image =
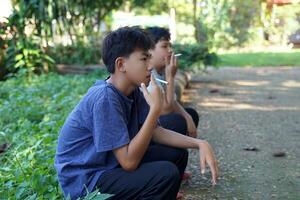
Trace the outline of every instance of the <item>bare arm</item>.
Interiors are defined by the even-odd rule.
[[[117,159],[124,170],[131,171],[136,169],[140,162],[143,156],[147,149],[153,135],[154,129],[156,126],[157,119],[159,115],[159,113],[154,111],[150,109],[150,110],[146,119],[143,125],[140,130],[135,137],[131,140],[129,144],[119,148],[113,151]]]
[[[174,99],[175,85],[174,81],[177,70],[177,60],[173,52],[169,61],[166,57],[165,59],[165,63],[166,67],[165,70],[166,80],[168,83],[166,86],[166,92],[164,100],[163,107],[164,113],[168,113],[173,111],[174,103]]]
[[[166,92],[163,105],[163,110],[162,114],[167,114],[171,112],[173,112],[180,113],[185,119],[187,123],[188,135],[195,138],[197,137],[197,129],[195,123],[194,123],[192,118],[178,102],[174,99],[175,89],[175,81],[174,83],[176,73],[177,71],[177,60],[173,52],[169,62],[166,57],[165,62],[166,67],[165,69],[166,81],[167,79],[168,83],[166,87]]]
[[[129,144],[114,150],[113,151],[118,161],[124,170],[131,171],[136,169],[140,162],[144,154],[147,149],[153,135],[155,127],[157,126],[157,120],[160,114],[162,102],[162,97],[161,91],[154,80],[153,76],[151,76],[151,82],[153,89],[149,93],[145,85],[146,84],[142,84],[143,93],[146,100],[150,107],[150,110],[145,121],[140,130],[135,137],[131,140]]]
[[[212,175],[212,181],[213,185],[215,185],[217,180],[218,174],[217,160],[215,158],[213,150],[209,143],[204,140],[198,139],[197,139],[180,134],[170,130],[168,130],[158,126],[155,130],[154,132],[153,139],[155,142],[169,146],[180,148],[187,148],[198,149],[199,151],[200,159],[201,173],[205,173],[206,164],[210,167]]]

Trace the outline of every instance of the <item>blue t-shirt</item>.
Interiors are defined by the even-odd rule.
[[[88,91],[79,103],[69,115],[64,124],[60,132],[55,160],[55,167],[58,175],[58,179],[66,198],[69,194],[72,199],[85,195],[86,190],[92,191],[103,172],[116,168],[119,164],[112,151],[129,143],[132,138],[137,134],[144,121],[149,111],[149,107],[145,100],[141,92],[137,87],[128,98],[111,84],[104,81],[97,81]]]

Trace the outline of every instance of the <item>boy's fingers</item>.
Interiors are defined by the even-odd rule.
[[[161,89],[161,95],[162,99],[166,99],[166,95],[164,90]]]
[[[216,162],[216,160],[212,160],[214,161],[209,162],[209,166],[211,171],[212,177],[212,183],[213,185],[217,184],[218,172],[218,168]]]
[[[172,67],[174,64],[174,59],[176,59],[175,55],[174,57],[174,51],[171,55],[170,64]]]
[[[155,79],[153,74],[151,74],[151,85],[156,86],[157,86],[157,83]]]
[[[147,88],[144,83],[141,83],[141,86],[144,96],[147,95],[149,95],[149,93],[147,89]]]
[[[216,176],[218,177],[219,176],[218,163],[216,159],[214,157],[213,163],[216,170]],[[213,151],[214,152],[211,146],[209,146],[209,147],[212,153]],[[215,153],[213,153],[213,154],[214,154]]]
[[[210,162],[209,165],[211,170],[212,176],[212,183],[214,186],[217,182],[217,171],[216,167],[214,163]]]
[[[201,156],[200,158],[200,162],[201,174],[204,174],[205,172],[205,161],[204,156]]]
[[[177,57],[173,56],[175,57],[174,64],[177,68],[178,61]]]

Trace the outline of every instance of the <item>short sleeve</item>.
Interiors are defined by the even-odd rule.
[[[125,112],[122,106],[120,101],[116,98],[111,97],[109,100],[108,97],[103,97],[97,102],[96,102],[92,109],[93,135],[94,144],[97,152],[103,152],[112,150],[128,144],[130,140],[129,139],[128,131],[125,119]]]

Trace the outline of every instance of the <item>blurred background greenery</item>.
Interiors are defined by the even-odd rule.
[[[55,64],[101,64],[100,46],[102,37],[109,31],[125,25],[154,26],[163,26],[170,29],[175,50],[186,54],[181,61],[181,67],[185,69],[218,64],[218,60],[221,65],[237,65],[234,60],[231,64],[229,55],[221,56],[219,60],[215,53],[224,54],[234,51],[238,52],[266,50],[271,49],[280,52],[289,51],[300,42],[299,27],[300,5],[298,1],[242,0],[157,0],[143,1],[139,0],[115,1],[110,0],[104,1],[81,0],[73,1],[65,0],[61,1],[49,0],[29,0],[23,1],[19,0],[1,1],[2,8],[11,6],[11,12],[6,19],[2,17],[0,37],[1,54],[1,77],[14,74],[21,69],[26,69],[27,73],[38,73],[47,72],[55,69]],[[280,62],[280,65],[298,65],[299,59],[292,62]],[[271,65],[275,62],[268,62],[268,58],[262,65]],[[297,50],[294,54],[298,55]]]
[[[283,53],[283,61],[278,62],[271,57],[261,56],[262,62],[246,62],[246,65],[257,66],[280,65],[299,65],[299,59],[289,59],[285,54],[292,52],[295,57],[299,56],[299,51],[293,51],[293,47],[298,47],[300,43],[300,33],[299,29],[300,9],[299,1],[291,0],[153,0],[146,1],[136,0],[105,0],[101,1],[85,0],[78,0],[74,1],[68,0],[1,0],[0,60],[1,64],[0,78],[4,79],[12,76],[23,68],[27,74],[36,73],[38,74],[55,70],[56,64],[78,64],[83,66],[87,64],[101,64],[101,57],[100,53],[101,41],[107,32],[126,25],[152,26],[162,26],[170,29],[175,51],[185,53],[180,62],[183,69],[204,68],[209,65],[218,66],[234,66],[239,65],[231,54],[246,52],[256,52],[256,56],[271,52]],[[246,60],[252,58],[247,56]]]

